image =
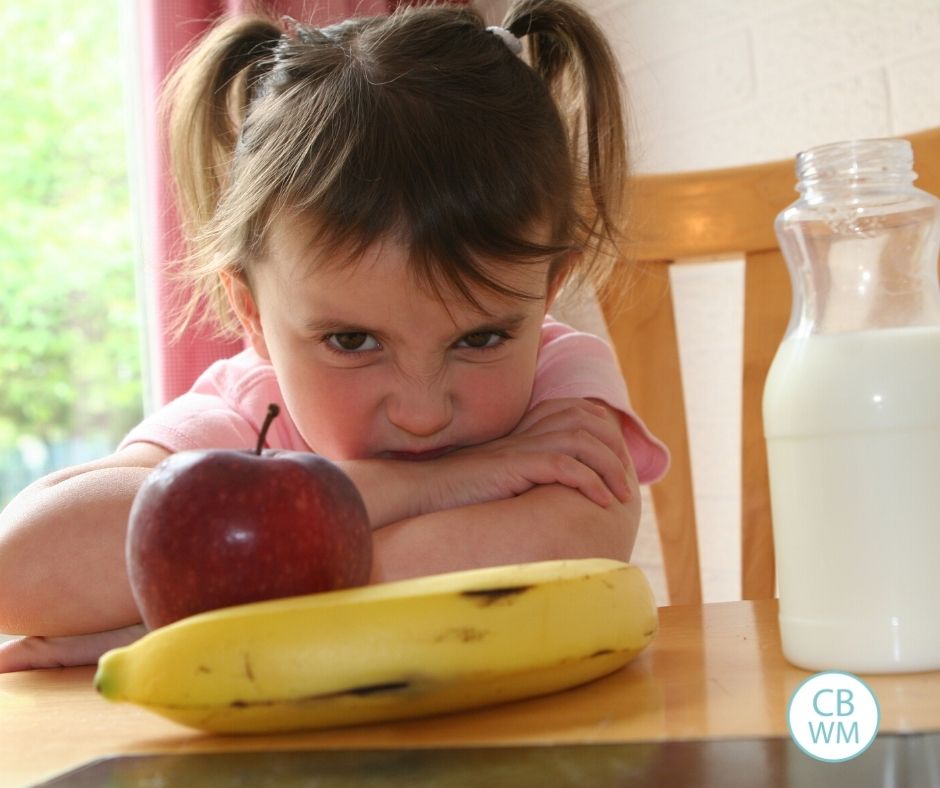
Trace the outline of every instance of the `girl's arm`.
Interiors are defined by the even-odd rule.
[[[0,643],[0,673],[45,668],[56,668],[95,664],[102,654],[111,649],[128,645],[146,634],[146,628],[142,623],[114,630],[80,635],[53,637],[29,636]]]
[[[165,450],[150,444],[136,443],[106,458],[53,473],[24,489],[0,514],[0,632],[60,636],[123,627],[140,621],[127,578],[124,557],[126,524],[134,494],[155,465],[168,455]]]
[[[631,463],[622,432],[619,413],[603,404],[577,398],[545,401],[527,413],[511,434],[482,444],[466,447],[438,459],[426,462],[379,460],[342,461],[337,464],[353,479],[362,494],[374,530],[420,515],[517,496],[541,485],[560,484],[570,487],[601,506],[607,506],[615,497],[626,502],[632,495],[626,469]]]
[[[520,496],[419,516],[375,531],[372,583],[469,568],[561,558],[606,557],[627,561],[631,552],[639,517],[639,495],[626,504],[617,501],[602,509],[577,491],[560,485],[539,486]],[[0,644],[0,672],[95,663],[106,650],[131,643],[146,633],[142,624],[115,630],[68,637],[29,637]]]
[[[376,580],[468,567],[588,555],[629,558],[638,517],[636,478],[629,460],[622,464],[622,435],[610,425],[620,417],[594,405],[559,401],[541,405],[508,437],[423,466],[404,462],[361,461],[355,469],[376,533]],[[0,515],[0,631],[44,635],[0,646],[0,671],[85,663],[123,639],[129,642],[141,633],[133,626],[140,621],[126,575],[124,553],[127,516],[141,481],[168,452],[140,442],[102,460],[53,474],[27,488]],[[418,512],[388,525],[395,509],[428,492],[434,491]],[[619,502],[605,485],[622,488]],[[430,484],[432,465],[436,466],[438,485]]]
[[[153,467],[169,454],[153,444],[133,443],[109,457],[48,475],[21,492],[0,515],[0,633],[64,636],[119,628],[140,622],[126,573],[124,552],[128,516],[135,494]],[[558,483],[572,487],[604,507],[617,493],[623,501],[629,496],[622,458],[622,436],[605,418],[601,407],[569,403],[546,403],[531,412],[512,435],[424,464],[385,460],[363,460],[339,464],[347,469],[362,494],[374,529],[430,513],[521,495],[534,487]]]
[[[372,582],[384,582],[422,575],[488,566],[557,559],[599,557],[628,561],[633,547],[640,516],[640,500],[638,495],[628,502],[615,501],[603,509],[576,491],[561,485],[548,485],[534,488],[521,496],[424,515],[389,526],[376,532]]]
[[[382,582],[421,575],[487,566],[567,558],[606,557],[626,562],[630,559],[640,518],[640,499],[636,469],[625,450],[616,452],[621,459],[628,493],[626,502],[616,497],[604,506],[574,487],[557,484],[537,485],[520,495],[431,513],[401,521],[376,532],[372,582]],[[537,429],[542,414],[568,409],[572,400],[545,403],[517,428],[517,433]],[[596,401],[613,431],[604,436],[612,447],[622,438],[619,412]]]

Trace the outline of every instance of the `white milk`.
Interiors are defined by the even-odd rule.
[[[863,673],[940,669],[940,327],[936,328],[902,328],[789,338],[781,345],[768,377],[764,394],[764,423],[767,437],[780,608],[780,627],[786,659],[812,670],[838,669]]]

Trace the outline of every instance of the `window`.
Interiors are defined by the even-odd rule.
[[[29,3],[0,3],[0,27],[4,32],[4,45],[0,52],[0,507],[30,481],[56,469],[105,455],[142,416],[142,389],[140,365],[140,316],[135,295],[137,256],[129,194],[123,76],[128,72],[122,56],[120,1],[86,0],[64,3],[54,0],[33,0]]]

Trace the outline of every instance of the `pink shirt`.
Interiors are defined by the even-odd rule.
[[[254,446],[269,404],[276,403],[282,414],[273,421],[267,435],[267,445],[272,448],[312,451],[298,431],[286,407],[272,366],[249,348],[230,358],[214,362],[197,380],[190,391],[167,404],[145,419],[124,438],[119,448],[141,441],[155,444],[171,452],[196,449],[249,449]],[[546,400],[561,398],[596,398],[622,412],[624,436],[641,483],[656,482],[666,473],[670,457],[665,446],[653,436],[629,406],[625,384],[609,345],[603,340],[548,318],[544,322],[530,409]]]

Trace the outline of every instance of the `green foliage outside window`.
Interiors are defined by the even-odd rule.
[[[77,443],[109,450],[141,416],[139,316],[135,295],[135,251],[128,185],[123,82],[128,68],[121,57],[119,1],[87,0],[64,3],[57,0],[0,3],[0,26],[5,41],[0,51],[0,478],[0,506],[15,492],[9,477],[29,445],[43,457],[65,456],[56,447]]]

